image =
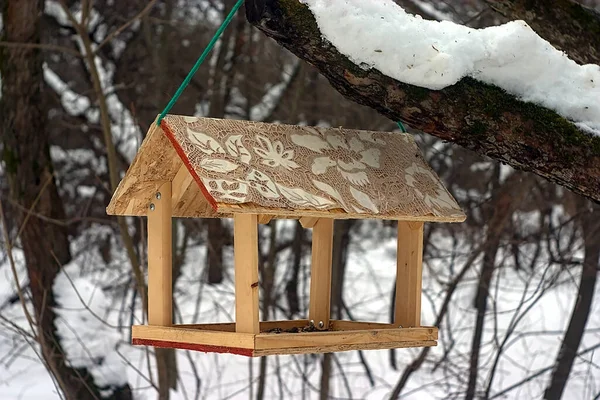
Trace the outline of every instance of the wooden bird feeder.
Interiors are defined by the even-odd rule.
[[[159,125],[152,125],[135,159],[117,189],[107,209],[109,215],[148,216],[148,325],[132,327],[133,344],[255,356],[431,346],[437,345],[438,328],[421,326],[421,296],[423,225],[424,221],[457,222],[465,220],[465,215],[424,160],[411,135],[407,134],[307,127],[167,115]],[[394,324],[330,320],[330,301],[333,225],[334,219],[385,219],[398,221],[397,279]],[[235,323],[174,325],[172,314],[172,217],[213,218],[234,218]],[[259,321],[258,224],[269,222],[273,218],[299,219],[303,227],[312,229],[312,255],[309,316],[307,320]]]

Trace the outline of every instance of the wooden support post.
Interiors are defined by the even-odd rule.
[[[148,325],[168,326],[172,325],[172,219],[171,182],[164,182],[150,201],[148,212]]]
[[[250,333],[257,334],[260,332],[259,325],[259,292],[258,269],[258,219],[256,214],[234,214],[234,252],[235,274],[235,292],[236,332]]]
[[[299,220],[300,223],[302,227],[306,229],[311,228],[313,228],[319,219],[318,217],[301,217]]]
[[[395,325],[405,327],[420,327],[421,320],[422,263],[423,243],[423,222],[412,222],[398,221],[397,268],[395,309]]]
[[[309,320],[313,320],[317,329],[328,329],[330,316],[331,281],[332,263],[333,231],[334,219],[320,218],[315,224],[313,228],[312,241],[312,253],[309,306]]]

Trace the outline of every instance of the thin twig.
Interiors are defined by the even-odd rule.
[[[45,181],[36,197],[32,203],[31,207],[29,208],[25,217],[17,233],[16,237],[20,237],[22,232],[24,229],[30,218],[33,213],[33,209],[37,206],[37,204],[41,198],[42,193],[43,193],[52,180],[54,175],[50,174],[46,181]]]
[[[60,376],[56,372],[53,367],[42,354],[46,354],[44,342],[41,338],[42,333],[37,331],[33,326],[37,326],[27,308],[24,295],[19,283],[19,279],[18,274],[12,253],[12,249],[13,247],[10,238],[5,216],[1,200],[0,202],[0,217],[4,239],[6,246],[6,252],[8,257],[11,270],[16,287],[21,306],[28,322],[32,333],[37,339],[37,341],[41,347],[42,355],[39,354],[33,345],[31,346],[36,354],[45,366],[47,370],[51,372],[52,380],[61,398],[63,397],[59,388],[66,388],[66,387]],[[48,183],[47,181],[38,194],[30,209],[33,210],[37,204],[41,196],[41,194]],[[22,223],[17,236],[18,237],[26,224],[31,213],[28,214]]]
[[[148,5],[141,10],[138,14],[128,21],[112,32],[98,45],[94,51],[94,55],[105,45],[127,28],[134,22],[139,19],[143,17],[150,11],[157,1],[158,0],[153,0],[148,3]]]

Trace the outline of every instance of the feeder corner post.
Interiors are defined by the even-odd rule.
[[[148,325],[167,326],[173,325],[172,310],[172,194],[172,182],[163,182],[150,201],[147,214],[148,222]]]
[[[258,214],[243,214],[237,213],[233,215],[234,223],[234,263],[235,275],[234,279],[235,283],[235,332],[258,334],[260,330],[259,301],[258,251]]]
[[[421,324],[421,308],[422,274],[423,238],[423,222],[416,222],[398,221],[397,268],[395,306],[395,313],[394,324],[405,328],[410,327],[419,327]]]
[[[314,321],[316,327],[320,330],[325,330],[329,328],[331,295],[332,259],[334,220],[330,218],[318,218],[312,224],[313,231],[312,236],[311,272],[310,285],[309,308],[309,321]]]

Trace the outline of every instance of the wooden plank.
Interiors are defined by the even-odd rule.
[[[136,201],[137,200],[133,199],[129,201],[129,204],[128,204],[124,213],[126,214],[124,215],[129,215],[134,212],[132,211],[135,209]]]
[[[215,212],[210,204],[205,198],[196,182],[192,182],[182,194],[178,203],[173,203],[173,217],[205,217],[209,218],[216,217],[223,217]]]
[[[398,328],[394,324],[373,322],[365,322],[342,320],[330,320],[330,327],[332,331],[360,330],[379,329],[394,329]],[[309,326],[309,320],[305,319],[298,320],[260,321],[260,332],[267,332],[273,329],[278,328],[283,330],[287,330],[293,328],[303,328]],[[215,331],[222,331],[235,332],[235,323],[217,323],[195,324],[183,324],[173,325],[176,327],[188,329],[201,329]]]
[[[290,218],[297,219],[303,217],[343,219],[370,219],[393,220],[424,222],[463,222],[466,218],[465,214],[460,214],[444,216],[437,216],[428,214],[424,215],[410,215],[397,213],[391,214],[376,214],[368,213],[347,212],[342,209],[321,210],[309,209],[295,209],[273,208],[257,205],[253,203],[235,204],[217,202],[218,214],[225,215],[237,213],[246,214],[267,214],[272,215],[277,219],[283,219]],[[203,216],[198,214],[186,216]]]
[[[177,207],[176,206],[182,198],[184,194],[193,182],[193,177],[189,172],[186,166],[182,164],[172,181],[172,201],[173,207]]]
[[[186,329],[192,329],[212,331],[227,332],[235,332],[235,321],[230,323],[217,323],[195,324],[180,324],[174,325],[174,327]]]
[[[332,262],[333,232],[334,219],[320,218],[313,227],[312,242],[312,253],[309,306],[309,320],[314,321],[315,325],[318,329],[328,329],[330,316],[331,280]]]
[[[299,220],[300,223],[302,227],[306,229],[314,227],[319,219],[318,217],[301,217]]]
[[[259,292],[258,269],[258,239],[257,214],[234,214],[234,252],[235,274],[235,295],[236,317],[236,332],[253,333],[259,333]]]
[[[437,328],[429,327],[431,328],[407,328],[385,329],[377,329],[354,331],[334,331],[314,332],[292,333],[262,333],[255,336],[255,349],[260,349],[310,347],[315,347],[337,345],[356,345],[381,344],[397,342],[432,341],[437,340],[438,332]]]
[[[267,224],[272,220],[274,216],[272,215],[270,215],[262,214],[258,216],[258,223],[261,224]]]
[[[422,263],[423,247],[423,223],[411,223],[399,221],[398,226],[397,271],[396,286],[395,317],[394,322],[397,326],[408,327],[420,327],[421,320]]]
[[[358,344],[344,344],[320,346],[316,346],[284,348],[271,348],[254,350],[252,354],[253,357],[259,357],[273,355],[305,354],[326,353],[359,350],[371,350],[390,349],[401,348],[428,347],[437,346],[437,341],[407,341],[403,342],[389,342]]]
[[[260,321],[260,332],[267,332],[273,329],[278,328],[284,330],[295,328],[302,328],[308,326],[308,320],[304,319],[300,320],[290,320],[268,321]],[[217,331],[224,331],[235,332],[235,323],[210,323],[206,324],[185,324],[177,325],[175,326],[187,329],[201,329]]]
[[[393,329],[398,327],[394,324],[385,323],[369,322],[364,322],[341,320],[331,320],[330,323],[331,329],[334,331],[362,330],[375,329]]]
[[[136,325],[132,327],[132,339],[140,339],[153,340],[216,346],[223,346],[252,349],[254,346],[254,335],[250,334],[233,332],[216,332],[193,329],[182,328],[177,326],[168,327],[156,326]]]
[[[164,348],[178,349],[196,351],[208,353],[222,353],[240,355],[249,357],[253,357],[254,351],[253,349],[239,348],[228,346],[218,346],[180,342],[134,338],[132,338],[132,344],[135,345],[148,346]]]
[[[164,182],[153,195],[147,212],[148,218],[148,323],[151,325],[168,326],[172,324],[172,253],[171,182]]]

